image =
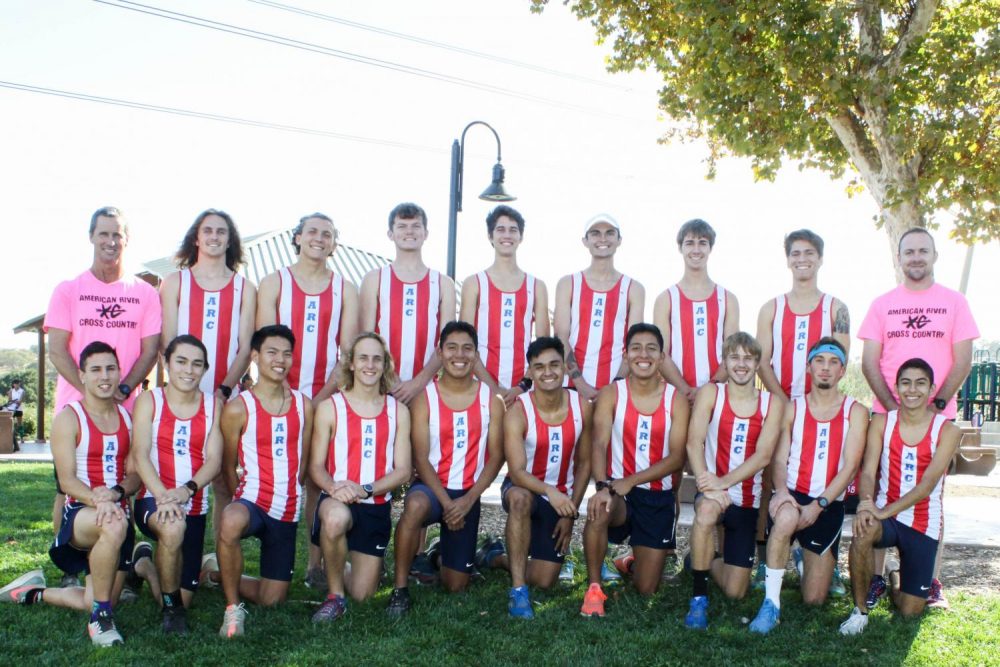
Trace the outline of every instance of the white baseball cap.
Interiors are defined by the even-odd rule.
[[[604,222],[610,225],[620,233],[621,229],[619,224],[615,218],[609,214],[605,213],[599,213],[591,218],[585,223],[584,236],[586,236],[594,225]]]

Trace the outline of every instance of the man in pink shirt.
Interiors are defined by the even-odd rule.
[[[874,299],[857,335],[863,342],[862,366],[864,375],[875,396],[873,411],[879,413],[900,409],[894,381],[898,368],[909,358],[921,358],[931,365],[939,388],[931,400],[932,409],[953,420],[957,413],[955,395],[970,371],[974,340],[980,335],[965,296],[935,282],[933,268],[937,255],[933,237],[924,228],[911,228],[900,237],[898,256],[903,275],[902,285]],[[932,606],[947,606],[936,571],[928,604]],[[884,581],[876,574],[868,601],[873,607],[884,590]],[[941,562],[940,551],[944,544],[942,534],[937,562]]]
[[[43,325],[49,339],[49,359],[58,372],[55,413],[59,413],[68,402],[82,399],[82,387],[77,362],[81,350],[93,341],[102,341],[115,348],[121,369],[121,382],[112,397],[130,410],[135,397],[133,390],[149,373],[156,361],[161,327],[161,311],[156,290],[141,279],[126,274],[122,254],[128,243],[128,227],[120,210],[114,207],[102,207],[92,215],[89,231],[90,241],[93,246],[93,261],[90,268],[75,278],[60,283],[53,292]],[[54,527],[58,530],[64,498],[60,491],[57,495],[53,513]]]

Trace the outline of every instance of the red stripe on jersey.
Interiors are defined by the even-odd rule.
[[[109,488],[121,483],[125,476],[125,469],[130,447],[131,420],[125,408],[117,404],[118,418],[118,427],[114,432],[106,433],[101,430],[86,410],[81,401],[74,401],[66,405],[74,411],[79,426],[76,440],[75,455],[75,475],[80,482],[92,489],[103,486]],[[66,503],[75,503],[79,500],[67,495]],[[124,497],[119,503],[124,507],[126,502]]]
[[[242,306],[242,296],[246,280],[236,273],[220,291],[204,290],[198,283],[190,269],[180,271],[180,287],[178,295],[178,310],[177,333],[194,335],[206,345],[210,370],[202,379],[200,389],[212,393],[223,381],[237,353],[239,344],[239,322]]]
[[[336,393],[331,398],[336,416],[336,429],[331,435],[326,464],[328,472],[335,482],[349,480],[361,485],[373,484],[392,471],[396,430],[396,400],[391,396],[385,396],[383,407],[377,416],[370,418],[362,417],[354,411],[342,393]],[[390,500],[392,494],[388,492],[360,502],[371,504],[384,504]]]
[[[669,438],[671,423],[672,402],[675,390],[673,386],[665,384],[660,402],[656,410],[649,414],[638,411],[632,399],[631,390],[627,380],[621,380],[616,383],[617,395],[611,441],[608,451],[608,464],[609,476],[616,479],[625,477],[648,469],[669,455]],[[659,479],[637,485],[641,488],[657,491],[672,489],[671,474]]]
[[[517,397],[525,415],[524,444],[529,473],[541,482],[555,486],[564,494],[571,494],[574,481],[572,467],[577,444],[583,428],[582,411],[578,392],[563,389],[563,394],[567,400],[567,415],[560,424],[550,424],[544,421],[534,401],[535,391],[530,391]]]
[[[294,348],[292,365],[288,373],[290,386],[313,398],[322,388],[337,362],[338,347],[340,342],[340,322],[343,294],[343,277],[331,272],[329,285],[317,294],[306,293],[298,284],[288,267],[278,270],[280,284],[277,313],[277,321],[291,329],[296,339]]]
[[[728,395],[728,383],[717,383],[716,403],[706,436],[705,446],[706,466],[716,476],[721,477],[738,468],[755,453],[762,426],[770,407],[770,393],[760,390],[755,412],[746,418],[736,415],[731,406]],[[729,493],[734,504],[741,507],[759,507],[763,471],[759,471],[742,482],[729,488]]]
[[[578,365],[586,381],[599,389],[609,384],[620,367],[628,325],[628,294],[632,280],[623,274],[609,291],[599,291],[591,288],[581,272],[572,275],[573,291],[571,307],[571,320],[570,343]]]
[[[798,314],[793,312],[784,294],[774,299],[774,313],[772,321],[772,367],[786,396],[794,399],[811,391],[811,379],[806,369],[806,361],[809,349],[821,338],[832,334],[833,314],[833,299],[830,295],[822,294],[817,306],[808,313]]]
[[[923,437],[916,445],[907,445],[901,436],[897,410],[886,414],[886,426],[883,435],[883,450],[881,455],[879,477],[879,493],[875,504],[881,508],[899,500],[921,482],[932,460],[937,447],[940,431],[946,419],[942,414],[935,415]],[[943,517],[943,488],[945,478],[943,474],[930,493],[911,507],[895,515],[897,520],[934,539],[939,539]]]
[[[798,397],[793,402],[793,415],[790,452],[787,464],[787,480],[792,483],[795,491],[814,497],[821,495],[840,471],[843,458],[843,449],[848,429],[848,421],[853,400],[845,396],[837,412],[829,421],[819,421],[813,416],[806,397]]]

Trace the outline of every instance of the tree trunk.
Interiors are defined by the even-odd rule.
[[[899,261],[898,249],[901,236],[909,229],[915,227],[926,227],[919,205],[916,201],[907,201],[888,209],[883,207],[881,211],[881,221],[888,237],[897,283],[902,283],[903,277]]]

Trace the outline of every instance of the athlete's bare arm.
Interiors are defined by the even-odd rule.
[[[583,399],[588,401],[593,400],[597,395],[597,390],[586,381],[583,377],[570,341],[570,334],[572,322],[572,276],[564,276],[559,281],[557,285],[555,310],[554,315],[554,327],[555,335],[563,342],[566,352],[566,361],[567,373],[571,382]]]
[[[617,401],[617,388],[612,384],[605,387],[599,392],[594,405],[593,419],[591,457],[591,468],[592,478],[596,481],[607,481],[610,476],[607,466],[608,449],[610,445],[615,409]],[[589,501],[587,510],[588,518],[592,519],[600,512],[609,512],[611,508],[612,497],[608,489],[603,489],[593,495]]]
[[[899,405],[882,375],[880,365],[880,360],[882,353],[882,343],[874,340],[864,340],[862,355],[862,371],[864,376],[873,392],[886,411],[898,409]]]
[[[886,414],[877,413],[872,415],[867,434],[867,441],[863,457],[861,472],[858,483],[858,495],[859,501],[853,526],[854,534],[859,536],[872,528],[878,520],[875,514],[876,510],[874,500],[876,481],[883,445],[883,439],[886,426]]]
[[[479,281],[475,275],[470,275],[462,282],[462,295],[459,319],[475,326],[476,315],[479,304]],[[490,389],[491,395],[505,395],[509,388],[500,386],[488,372],[477,350],[473,371],[475,377],[486,384]]]
[[[220,398],[215,398],[214,418],[207,437],[205,449],[205,459],[202,466],[193,478],[199,488],[205,488],[216,478],[221,470],[223,455],[223,441],[221,429],[221,417],[223,413],[224,402]]]
[[[61,377],[82,394],[84,389],[79,377],[79,369],[69,350],[70,331],[51,327],[47,330],[48,336],[49,360],[56,369]]]
[[[645,292],[644,288],[638,281],[632,280],[629,285],[628,298],[628,314],[626,331],[635,324],[644,322]],[[629,370],[628,362],[624,354],[622,360],[615,377],[627,377]]]
[[[395,489],[407,481],[410,477],[412,471],[410,433],[411,429],[411,423],[409,409],[400,403],[397,407],[397,426],[394,447],[394,467],[391,473],[374,483],[374,494],[379,495]]]
[[[375,331],[378,306],[378,296],[379,270],[373,269],[366,274],[362,281],[359,296],[359,305],[360,331]]]
[[[168,275],[161,284],[159,290],[159,298],[161,306],[162,319],[161,328],[162,337],[160,342],[161,352],[165,350],[167,344],[177,336],[179,300],[180,272],[175,272]]]
[[[848,309],[846,305],[837,299],[833,299],[832,307],[834,312],[834,320],[832,328],[832,335],[844,348],[846,358],[850,359],[850,317]]]
[[[247,414],[243,400],[234,400],[225,404],[222,411],[221,426],[223,445],[222,475],[230,494],[235,494],[238,483],[237,471],[239,443],[246,426]]]
[[[359,332],[360,313],[359,298],[357,288],[345,280],[343,284],[341,312],[339,326],[339,347],[344,348],[349,346]],[[312,401],[314,409],[333,394],[339,390],[338,380],[341,361],[337,362],[331,372],[324,385]]]
[[[298,479],[300,484],[305,484],[309,476],[309,462],[310,458],[314,412],[313,404],[309,401],[307,397],[303,396],[303,417],[302,448],[301,459],[299,463]]]
[[[791,447],[791,435],[795,411],[791,404],[783,413],[780,435],[772,459],[771,472],[774,492],[774,496],[769,503],[768,509],[772,518],[776,516],[782,505],[792,503],[793,507],[799,507],[788,490],[787,465]],[[763,366],[763,357],[760,364]]]
[[[547,487],[543,482],[527,471],[527,460],[524,441],[527,422],[523,404],[518,402],[507,411],[504,417],[504,451],[509,476],[514,484],[538,495],[545,495]]]
[[[329,447],[332,436],[336,431],[336,413],[332,401],[326,400],[316,406],[314,413],[309,462],[308,466],[310,477],[315,485],[329,495],[333,494],[333,480],[327,469]]]
[[[442,365],[439,356],[434,354],[420,372],[410,380],[402,382],[393,389],[392,394],[399,400],[408,405],[427,385],[437,374]],[[456,299],[455,284],[453,280],[446,276],[441,276],[441,281],[438,318],[439,324],[437,334],[449,322],[453,321],[456,316]]]
[[[670,432],[668,438],[669,449],[668,456],[646,469],[636,473],[622,480],[616,480],[613,485],[617,495],[624,495],[630,492],[637,485],[661,479],[683,469],[686,457],[686,447],[690,408],[688,400],[676,391],[672,399]]]
[[[117,494],[102,486],[91,489],[76,476],[76,443],[79,432],[78,419],[71,408],[66,407],[56,415],[52,425],[50,445],[59,485],[64,493],[89,506],[95,507],[99,501],[114,501]]]
[[[410,409],[411,425],[410,434],[411,456],[415,470],[422,483],[428,487],[441,505],[443,509],[449,508],[453,502],[441,483],[436,472],[429,462],[430,439],[429,426],[429,411],[426,392],[421,392],[412,402]]]
[[[869,421],[868,408],[858,403],[854,403],[851,407],[848,425],[848,430],[841,455],[843,463],[842,468],[832,480],[822,495],[830,501],[840,496],[856,476],[862,460],[866,444]]]
[[[572,500],[577,510],[581,505],[591,478],[592,456],[593,447],[592,443],[593,415],[593,403],[581,401],[583,424],[583,429],[577,444],[574,456],[574,483]]]
[[[768,412],[764,419],[756,444],[755,452],[739,466],[722,477],[720,481],[726,489],[745,480],[750,478],[768,465],[771,461],[781,428],[782,418],[784,413],[785,403],[780,400],[771,400]]]
[[[726,313],[723,328],[723,340],[740,330],[740,317],[738,299],[731,291],[726,290]],[[719,382],[727,381],[728,376],[725,364],[722,362],[710,381]]]
[[[698,390],[691,412],[687,435],[687,461],[690,468],[695,477],[699,477],[708,471],[705,460],[705,443],[717,395],[717,386],[709,382]]]
[[[958,391],[971,369],[973,346],[973,340],[958,341],[952,345],[953,355],[953,363],[951,368],[940,387],[935,397],[949,400]]]
[[[280,292],[280,275],[276,272],[267,275],[261,281],[257,291],[257,297],[255,319],[255,330],[270,325],[277,323],[277,309]]]
[[[140,355],[126,376],[122,377],[121,382],[135,388],[145,379],[155,364],[159,354],[159,345],[162,336],[158,333],[153,335],[142,338],[140,344]],[[120,404],[128,398],[116,389],[114,395],[114,400]]]
[[[772,357],[774,349],[772,328],[775,311],[775,300],[771,299],[761,307],[758,316],[756,337],[761,347],[761,356],[757,373],[765,388],[775,396],[781,396],[787,400],[788,396],[784,392],[772,367]]]
[[[548,302],[547,285],[541,280],[536,278],[535,283],[534,324],[534,337],[551,336],[551,331]]]
[[[151,392],[145,392],[139,395],[135,402],[132,415],[133,427],[130,445],[130,457],[133,461],[134,466],[147,490],[152,493],[158,505],[176,501],[166,501],[167,490],[153,466],[150,456],[153,444],[152,422],[154,414],[154,404]]]
[[[947,422],[941,427],[937,446],[930,464],[926,468],[923,476],[917,484],[899,499],[876,511],[875,516],[879,519],[894,517],[900,513],[912,507],[918,502],[929,496],[942,477],[946,473],[958,447],[962,431],[953,423]]]
[[[671,335],[671,304],[668,290],[664,290],[657,298],[654,303],[653,316],[653,324],[659,328],[664,340],[664,356],[659,368],[661,375],[683,395],[688,399],[689,403],[693,403],[697,389],[688,385],[670,355]]]
[[[237,386],[249,367],[250,353],[250,343],[254,329],[256,317],[257,297],[257,290],[249,280],[245,280],[241,300],[240,321],[238,331],[238,348],[237,353],[221,383],[231,389]],[[221,392],[217,392],[218,397],[225,400]]]

